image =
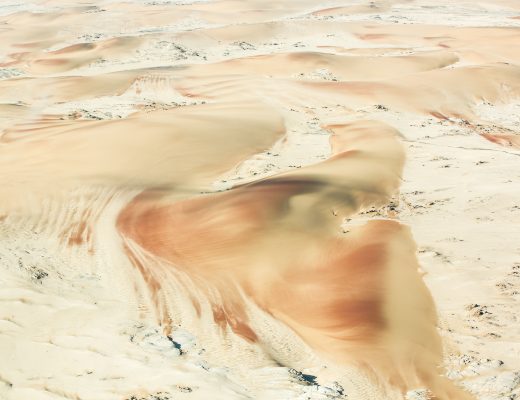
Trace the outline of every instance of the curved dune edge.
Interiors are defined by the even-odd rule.
[[[404,393],[417,387],[428,387],[439,400],[469,398],[440,375],[442,352],[436,328],[436,316],[432,300],[419,275],[414,243],[407,228],[393,220],[373,220],[344,234],[338,234],[340,218],[351,216],[363,208],[385,203],[398,188],[404,157],[395,129],[373,121],[360,121],[351,124],[331,126],[333,156],[325,162],[234,188],[226,192],[177,202],[168,200],[168,193],[144,193],[132,201],[120,214],[117,225],[125,241],[132,241],[153,256],[168,263],[161,268],[181,270],[212,303],[214,321],[225,329],[227,324],[238,335],[251,342],[274,340],[260,336],[250,326],[244,296],[254,302],[273,317],[285,323],[319,354],[338,364],[355,365],[373,377],[375,384],[388,387],[388,396],[394,391]],[[127,249],[148,285],[152,298],[168,296],[161,284],[161,272],[154,271],[159,263],[143,264]],[[167,314],[176,312],[155,301],[164,329],[169,330]],[[194,310],[200,307],[194,300]]]
[[[34,129],[6,130],[0,140],[5,146],[0,148],[3,194],[0,204],[0,210],[23,208],[25,200],[29,201],[28,206],[34,205],[50,195],[66,195],[67,191],[82,182],[90,186],[138,189],[144,187],[178,187],[189,193],[208,186],[216,177],[257,153],[269,147],[285,133],[283,120],[272,107],[261,103],[244,102],[240,104],[227,103],[207,105],[147,113],[137,113],[125,119],[109,121],[49,121]],[[242,130],[245,124],[248,128],[247,134]]]

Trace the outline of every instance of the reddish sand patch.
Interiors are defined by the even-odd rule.
[[[483,133],[482,136],[489,141],[506,147],[512,147],[516,149],[520,149],[520,135],[510,134],[497,134]]]

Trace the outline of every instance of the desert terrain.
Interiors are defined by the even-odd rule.
[[[312,400],[514,400],[520,394],[520,2],[516,0],[126,0],[7,0],[0,2],[0,400],[215,400],[219,399]]]

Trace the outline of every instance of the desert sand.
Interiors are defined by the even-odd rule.
[[[189,399],[512,400],[520,395],[520,5],[517,0],[207,0],[162,1],[132,0],[11,0],[0,3],[0,400],[166,400]]]

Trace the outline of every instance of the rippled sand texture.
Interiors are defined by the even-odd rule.
[[[514,313],[520,290],[517,257],[518,212],[520,125],[520,5],[515,1],[338,1],[255,0],[87,2],[51,0],[0,4],[0,399],[164,400],[177,399],[512,399],[520,390],[520,323]]]

